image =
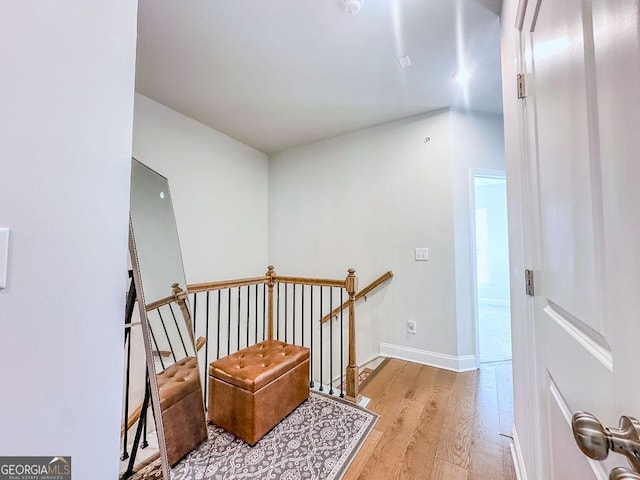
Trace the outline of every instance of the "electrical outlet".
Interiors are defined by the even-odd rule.
[[[409,333],[416,334],[416,322],[412,320],[409,320],[407,323],[407,332]]]
[[[428,261],[428,248],[415,248],[415,260],[418,261]]]

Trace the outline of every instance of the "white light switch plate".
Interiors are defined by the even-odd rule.
[[[0,228],[0,289],[6,288],[7,284],[8,257],[9,243],[9,234],[10,230],[7,228]]]
[[[429,257],[428,256],[428,248],[415,248],[415,261],[428,261]]]

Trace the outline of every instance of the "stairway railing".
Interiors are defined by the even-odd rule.
[[[206,339],[204,357],[200,359],[205,396],[207,387],[206,371],[210,362],[261,341],[273,339],[310,348],[310,385],[355,402],[359,400],[356,354],[355,312],[354,307],[357,282],[354,270],[350,270],[345,279],[326,279],[277,275],[273,267],[269,266],[265,276],[190,285],[186,288],[191,297],[193,326],[196,335],[203,335]],[[324,332],[318,321],[323,315],[345,302],[348,307],[348,320],[342,316],[339,327],[331,327],[329,332]]]
[[[169,362],[178,355],[182,356],[190,348],[186,336],[195,338],[195,350],[199,358],[204,397],[207,398],[208,379],[207,374],[210,362],[261,341],[272,339],[308,347],[310,351],[310,387],[357,402],[360,398],[358,368],[356,357],[355,303],[394,275],[390,270],[358,292],[355,270],[350,269],[345,279],[326,279],[277,275],[272,265],[263,276],[188,285],[186,292],[176,284],[172,286],[172,295],[147,305],[146,310],[155,323],[152,334],[158,369],[165,369],[165,359]],[[131,354],[131,331],[132,319],[135,289],[131,281],[125,317],[126,387],[123,424],[121,432],[123,439],[122,461],[128,458],[128,431],[138,423],[130,461],[124,479],[132,474],[137,448],[146,448],[147,423],[143,408],[144,402],[131,411],[129,396],[129,361]],[[180,341],[171,342],[163,322],[181,323],[178,314],[186,320],[188,331]]]
[[[375,289],[388,280],[393,277],[393,271],[387,271],[369,284],[361,290],[358,291],[355,296],[355,301],[357,301],[364,297],[366,302],[366,295]],[[348,302],[346,302],[332,310],[331,312],[322,317],[321,322],[326,323],[329,319],[333,317],[337,317],[338,313],[348,307]]]

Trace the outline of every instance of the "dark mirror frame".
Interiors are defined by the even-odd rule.
[[[170,480],[170,468],[166,446],[163,423],[161,419],[161,409],[157,377],[154,363],[151,334],[142,284],[135,240],[132,222],[130,216],[129,229],[129,248],[133,272],[134,283],[137,294],[137,301],[144,342],[147,369],[151,392],[151,399],[153,406],[154,415],[163,475],[163,479]]]

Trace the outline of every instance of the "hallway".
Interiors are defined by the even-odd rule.
[[[381,416],[373,431],[345,475],[344,480],[422,479],[429,480],[512,480],[516,478],[510,450],[513,411],[511,362],[499,362],[482,365],[481,369],[460,374],[390,358],[366,380],[362,394],[372,399],[367,407]]]
[[[499,362],[510,361],[512,357],[511,334],[511,319],[509,306],[505,305],[495,305],[478,303],[478,310],[479,355],[481,364],[492,362]]]

